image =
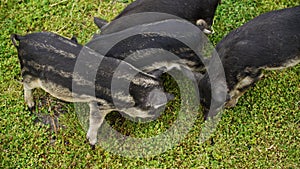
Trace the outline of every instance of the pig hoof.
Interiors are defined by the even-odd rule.
[[[84,143],[89,143],[90,146],[92,150],[95,150],[95,144],[90,143],[90,141],[87,137]]]
[[[95,150],[95,145],[90,144],[91,149],[94,150]]]
[[[33,101],[28,101],[30,102],[27,102],[28,109],[31,111],[34,110],[35,104]]]
[[[97,132],[92,132],[90,129],[87,133],[86,138],[90,141],[88,142],[92,145],[95,145],[97,142]]]
[[[235,99],[231,99],[233,100],[229,100],[225,105],[226,108],[232,108],[236,106],[237,102],[237,100]]]
[[[28,109],[30,112],[34,112],[34,106],[32,107],[28,107]]]

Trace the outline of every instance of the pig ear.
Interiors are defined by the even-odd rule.
[[[106,20],[96,17],[94,17],[94,22],[99,29],[100,29],[109,22],[106,21]]]
[[[161,76],[165,71],[161,69],[156,69],[154,70],[149,72],[149,74],[153,75],[155,78],[159,79]]]
[[[19,39],[19,35],[15,34],[11,34],[11,37],[10,38],[13,44],[17,49],[18,47],[17,41],[21,40]]]

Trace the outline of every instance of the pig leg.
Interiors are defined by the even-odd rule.
[[[226,104],[225,107],[235,107],[237,103],[239,98],[246,92],[246,90],[252,86],[261,79],[262,79],[263,75],[260,70],[259,72],[254,75],[248,76],[244,78],[244,79],[239,82],[237,89],[230,92],[231,98]]]
[[[89,141],[89,142],[92,147],[92,149],[94,149],[97,142],[97,134],[98,130],[103,122],[105,118],[105,116],[110,112],[108,111],[100,110],[98,104],[97,106],[97,102],[91,102],[89,103],[90,111],[89,124],[89,128],[86,136]]]
[[[27,87],[27,85],[24,85],[24,98],[27,105],[30,111],[32,111],[34,107],[35,104],[33,100],[32,89]]]
[[[32,93],[32,89],[39,87],[39,85],[38,80],[28,76],[23,78],[24,95],[25,104],[26,103],[30,111],[32,111],[34,108],[35,103],[34,102]]]

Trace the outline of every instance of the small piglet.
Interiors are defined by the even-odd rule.
[[[259,80],[262,76],[262,70],[272,70],[281,69],[294,66],[300,62],[300,6],[294,7],[270,12],[260,15],[237,29],[232,31],[218,43],[216,49],[222,62],[224,69],[226,78],[226,82],[220,80],[215,82],[214,86],[223,85],[227,85],[228,100],[225,106],[227,107],[231,107],[235,106],[239,98],[245,91]],[[217,93],[222,93],[222,91],[215,90],[213,93],[210,88],[211,84],[207,73],[199,84],[200,92],[202,97],[202,101],[207,108],[210,106],[211,100],[215,101],[219,100]],[[213,78],[217,79],[221,77],[222,71],[215,73]],[[210,64],[208,70],[208,71],[212,71],[217,68]],[[210,97],[212,93],[214,97]]]
[[[112,22],[108,24],[103,20],[99,18],[94,19],[95,24],[100,28],[102,33],[105,34],[113,31],[111,27],[117,28],[116,27],[120,30],[136,25],[144,23],[148,23],[162,20],[167,19],[174,19],[174,16],[183,19],[187,20],[198,26],[202,30],[206,33],[211,33],[210,27],[213,23],[213,18],[217,7],[221,0],[160,0],[136,0],[127,6]],[[144,13],[145,12],[151,12],[154,14],[148,14],[148,17],[144,17],[140,18],[136,15],[126,22],[119,23],[118,19],[122,17],[140,13]],[[157,15],[154,13],[162,13],[169,14],[169,16],[165,15]]]
[[[37,88],[41,88],[56,98],[69,102],[89,102],[90,111],[89,128],[87,134],[90,144],[94,147],[97,141],[97,132],[107,114],[112,111],[119,111],[133,117],[145,118],[155,116],[156,110],[161,110],[173,96],[164,92],[163,86],[160,80],[156,77],[142,72],[124,61],[113,58],[103,56],[86,47],[81,46],[73,40],[70,40],[53,33],[47,32],[34,33],[23,36],[13,34],[11,38],[14,45],[18,51],[18,56],[20,61],[23,80],[25,100],[29,108],[33,108],[34,104],[32,93],[32,89]]]

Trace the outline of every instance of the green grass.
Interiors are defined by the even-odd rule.
[[[145,158],[130,158],[110,153],[99,145],[93,152],[85,141],[85,132],[74,112],[73,104],[66,104],[55,99],[40,90],[35,91],[37,111],[42,114],[49,114],[52,118],[57,113],[68,112],[60,115],[59,121],[61,128],[51,132],[48,126],[34,124],[38,115],[29,113],[24,103],[19,64],[16,51],[9,39],[11,33],[23,34],[45,30],[55,32],[67,37],[77,36],[80,43],[87,43],[97,29],[93,22],[93,16],[98,16],[110,20],[128,4],[121,1],[85,1],[81,0],[69,2],[48,0],[29,1],[3,0],[0,5],[0,85],[0,168],[154,168],[300,168],[300,85],[300,65],[280,71],[266,71],[264,78],[241,98],[235,108],[226,110],[215,132],[211,138],[202,144],[198,144],[199,136],[202,121],[199,117],[191,130],[182,141],[169,150],[159,155]],[[214,29],[216,33],[210,36],[211,41],[215,44],[230,31],[262,13],[272,10],[299,5],[299,0],[267,0],[263,1],[247,0],[234,1],[230,0],[223,0],[223,4],[219,6],[215,20]],[[135,123],[124,119],[114,112],[106,118],[111,125],[123,134],[142,138],[156,135],[170,128],[176,119],[180,103],[176,99],[170,108],[159,120],[149,123]],[[174,84],[167,81],[170,91]],[[56,136],[56,142],[51,141],[52,136]],[[177,88],[170,92],[176,92]]]

